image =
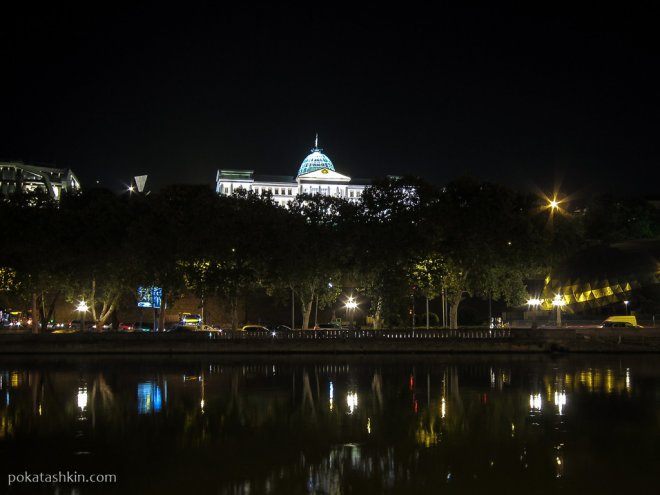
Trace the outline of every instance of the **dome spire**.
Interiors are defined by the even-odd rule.
[[[318,148],[318,133],[315,134],[315,147],[310,150],[310,154],[303,160],[298,172],[298,176],[321,169],[328,169],[335,172],[334,166],[331,160],[324,154],[322,149]]]

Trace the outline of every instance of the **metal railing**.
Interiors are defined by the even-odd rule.
[[[360,330],[333,329],[329,330],[297,330],[285,332],[251,331],[253,332],[238,331],[208,332],[208,338],[224,340],[237,340],[254,339],[263,340],[267,339],[284,340],[298,340],[302,341],[315,340],[335,340],[339,339],[350,340],[440,340],[446,339],[457,340],[493,340],[510,339],[512,334],[510,329],[469,329],[447,330]],[[206,332],[193,332],[195,333],[206,334]]]

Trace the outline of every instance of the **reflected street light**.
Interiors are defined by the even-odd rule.
[[[81,300],[76,308],[77,311],[81,313],[80,317],[81,319],[80,331],[82,332],[84,331],[85,315],[89,308],[87,304],[83,299],[82,302]]]

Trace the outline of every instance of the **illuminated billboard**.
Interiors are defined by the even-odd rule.
[[[158,287],[138,287],[138,307],[147,308],[155,308],[157,309],[161,307],[162,293],[162,288]]]

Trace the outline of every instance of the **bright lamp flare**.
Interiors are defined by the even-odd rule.
[[[81,387],[78,389],[77,400],[78,408],[82,410],[83,410],[87,407],[88,401],[88,396],[86,387]]]
[[[358,405],[358,396],[356,392],[349,392],[347,395],[346,400],[349,411],[349,414],[353,414]]]
[[[552,305],[555,306],[559,306],[561,307],[566,305],[564,304],[566,304],[564,300],[560,295],[556,295],[552,302]]]
[[[82,312],[86,312],[89,308],[89,307],[85,301],[80,301],[77,307],[76,308],[77,311]]]

